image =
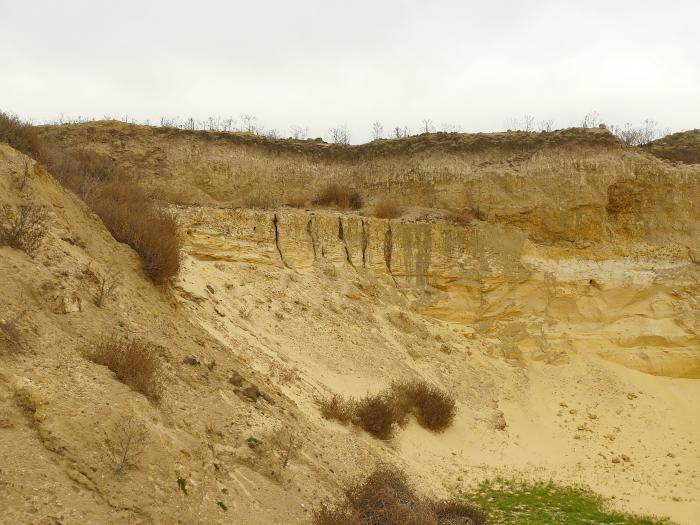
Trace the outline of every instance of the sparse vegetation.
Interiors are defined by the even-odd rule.
[[[97,307],[101,308],[116,295],[116,290],[119,284],[121,277],[120,273],[113,267],[109,267],[103,274],[95,274],[96,286],[96,291],[93,299],[94,303]]]
[[[9,346],[11,350],[16,351],[22,349],[21,337],[18,322],[24,314],[25,310],[10,319],[0,319],[0,340],[4,340],[7,346]]]
[[[568,525],[612,524],[623,525],[672,525],[667,519],[626,514],[608,509],[608,501],[586,488],[574,486],[562,486],[549,482],[529,482],[498,479],[484,482],[474,490],[465,495],[465,499],[480,505],[490,522],[505,525],[558,525],[564,523]]]
[[[392,402],[392,398],[385,393],[381,393],[374,395],[369,395],[362,398],[354,405],[353,422],[367,432],[380,439],[386,440],[392,437],[394,426],[403,416],[395,411],[395,406]]]
[[[4,142],[21,152],[32,157],[36,156],[39,150],[39,142],[35,130],[32,125],[22,121],[17,116],[0,111],[0,142]]]
[[[408,381],[393,382],[390,388],[376,394],[368,395],[358,400],[335,395],[328,399],[319,401],[320,412],[324,418],[337,420],[343,423],[352,423],[380,439],[390,439],[396,426],[405,425],[411,415],[415,417],[418,423],[425,428],[437,432],[444,431],[452,422],[456,414],[456,404],[452,395],[424,381],[412,380]]]
[[[99,215],[116,240],[128,244],[141,256],[145,271],[154,282],[161,283],[178,274],[180,263],[180,243],[174,218],[156,207],[152,201],[139,186],[125,178],[117,177],[107,182],[99,185],[88,201],[93,210]]]
[[[6,245],[23,251],[31,256],[35,254],[46,234],[48,215],[43,207],[32,204],[30,205],[20,205],[16,210],[6,204],[0,211],[0,245]]]
[[[419,424],[423,427],[436,432],[444,431],[452,422],[456,413],[455,399],[445,391],[424,381],[410,380],[411,381],[397,382],[393,383],[391,389],[391,398],[394,409],[400,417],[406,418],[409,414],[414,416]]]
[[[350,136],[348,128],[346,125],[340,125],[333,128],[329,131],[329,137],[331,142],[335,144],[341,144],[346,145],[350,143]]]
[[[360,209],[365,205],[362,197],[357,191],[336,183],[330,183],[321,189],[313,203],[319,205],[336,207],[340,209]]]
[[[624,126],[610,126],[610,131],[630,146],[641,146],[668,134],[668,132],[660,130],[657,122],[650,119],[646,119],[636,126],[630,123],[625,123]]]
[[[256,191],[246,196],[244,200],[244,205],[246,208],[267,209],[272,209],[277,207],[277,203],[269,192],[261,191]]]
[[[355,483],[345,490],[343,498],[333,505],[323,504],[314,512],[313,525],[483,525],[487,522],[482,512],[475,506],[458,501],[436,501],[418,496],[403,471],[381,464],[365,479]]]
[[[118,421],[109,432],[105,432],[105,447],[108,465],[117,473],[120,474],[131,468],[136,467],[146,448],[148,440],[148,432],[144,425],[137,421],[132,415],[122,420]]]
[[[118,174],[111,160],[103,154],[85,150],[68,152],[46,141],[40,141],[33,127],[8,114],[0,113],[0,139],[44,164],[56,179],[83,199],[101,218],[116,239],[129,245],[139,253],[143,260],[146,272],[155,283],[162,283],[179,271],[179,242],[174,219],[159,209],[135,182]],[[45,213],[34,204],[21,207],[14,221],[0,231],[0,242],[22,249],[31,255],[38,246],[45,233]],[[19,181],[23,188],[30,173],[25,166],[26,176]]]
[[[351,422],[355,411],[355,401],[352,399],[347,399],[336,394],[327,399],[319,400],[319,406],[322,416],[326,419],[334,419],[343,423],[347,423]]]
[[[400,217],[404,214],[404,209],[398,203],[386,196],[384,196],[375,203],[373,210],[373,215],[378,218],[391,219]]]
[[[141,393],[153,401],[159,401],[162,395],[163,388],[161,363],[158,355],[159,349],[151,344],[141,340],[114,335],[105,338],[98,342],[93,351],[88,355],[89,359],[98,364],[108,367],[117,377],[121,381],[136,391]]]
[[[290,207],[297,208],[302,208],[306,207],[308,203],[308,199],[301,195],[294,195],[287,199],[286,205]]]

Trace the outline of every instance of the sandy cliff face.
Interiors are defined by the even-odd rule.
[[[5,367],[0,372],[0,449],[13,459],[0,469],[0,507],[11,508],[10,523],[59,518],[66,523],[306,523],[313,505],[380,460],[400,464],[426,491],[449,496],[473,482],[503,473],[586,483],[627,509],[670,515],[679,523],[691,525],[700,511],[698,400],[700,393],[698,213],[700,170],[694,165],[676,166],[622,145],[603,130],[571,130],[553,134],[435,135],[347,148],[308,142],[272,142],[259,137],[190,133],[104,123],[45,129],[65,148],[98,150],[135,176],[177,216],[183,241],[183,269],[170,285],[157,289],[145,278],[135,252],[113,241],[96,216],[39,168],[24,192],[13,185],[27,159],[0,145],[0,205],[37,201],[51,210],[50,236],[34,259],[8,247],[0,247],[1,316],[13,316],[30,307],[21,325],[25,350],[15,353],[0,345]],[[459,409],[454,425],[442,434],[432,434],[412,422],[389,443],[321,418],[315,400],[335,393],[360,395],[404,378],[422,378],[453,392]],[[168,384],[163,402],[158,407],[83,356],[103,334],[128,329],[162,346]],[[310,198],[328,181],[343,181],[359,189],[367,201],[386,193],[408,206],[404,219],[373,219],[369,207],[354,213],[278,206],[268,210],[240,208],[247,196],[268,195],[279,204],[298,193]],[[146,425],[151,436],[144,463],[118,478],[104,464],[104,433],[130,414]],[[118,267],[122,279],[116,299],[101,310],[92,303],[94,284],[86,267],[99,274]],[[273,401],[240,397],[230,380],[236,372],[261,388]],[[287,469],[280,469],[278,436],[288,432],[301,443]],[[187,479],[189,495],[179,489],[177,478]],[[444,208],[459,209],[458,219],[446,217]],[[250,436],[266,444],[259,450],[250,447]]]
[[[320,260],[362,271],[374,272],[391,277],[398,288],[411,297],[413,307],[421,313],[468,327],[489,344],[489,352],[510,359],[536,359],[551,363],[564,362],[575,352],[598,354],[651,374],[700,378],[700,312],[698,302],[700,267],[690,259],[687,248],[661,249],[643,246],[626,256],[589,249],[539,247],[517,228],[484,222],[459,227],[444,223],[386,220],[327,212],[284,210],[273,212],[205,209],[182,209],[179,214],[191,256],[207,260],[240,261],[307,271]]]

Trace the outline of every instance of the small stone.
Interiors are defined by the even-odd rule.
[[[192,355],[190,355],[183,359],[183,363],[188,365],[195,366],[199,366],[201,363],[197,357]]]
[[[229,380],[229,382],[235,386],[241,387],[243,384],[245,380],[238,372],[234,371],[232,375]]]
[[[620,459],[619,457],[613,457],[611,460],[612,463],[619,464],[621,460]]]

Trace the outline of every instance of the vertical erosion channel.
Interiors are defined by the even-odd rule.
[[[289,266],[285,260],[281,249],[279,241],[279,237],[278,218],[276,212],[273,216],[273,221],[275,238],[275,242],[276,248],[279,254],[281,262],[283,263],[284,267],[289,268]]]

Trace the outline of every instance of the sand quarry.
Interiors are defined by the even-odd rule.
[[[48,212],[47,235],[34,255],[0,245],[0,319],[15,326],[18,337],[0,336],[0,522],[11,524],[184,523],[309,524],[312,509],[379,462],[399,465],[425,493],[449,497],[496,475],[581,483],[612,499],[619,509],[665,515],[682,525],[698,524],[700,501],[700,165],[674,160],[674,148],[700,148],[691,134],[643,149],[626,147],[604,129],[574,129],[551,133],[437,134],[349,146],[99,122],[42,128],[41,133],[67,150],[98,152],[135,177],[177,219],[183,262],[176,278],[154,286],[133,249],[114,240],[99,218],[37,162],[0,143],[0,206],[40,205]],[[386,443],[354,427],[322,419],[316,402],[334,394],[358,396],[383,389],[394,380],[422,378],[454,394],[458,409],[454,424],[443,433],[428,432],[412,421]],[[110,370],[85,358],[97,342],[111,333],[143,338],[157,347],[164,371],[163,397],[157,404],[120,382]],[[108,438],[133,419],[146,429],[146,445],[134,468],[117,475],[109,465]],[[313,196],[328,183],[351,184],[366,203],[358,211],[313,205]],[[372,202],[391,195],[404,213],[393,220],[372,217]],[[101,308],[94,300],[102,277],[114,277],[114,292]],[[292,197],[304,205],[286,206]]]

